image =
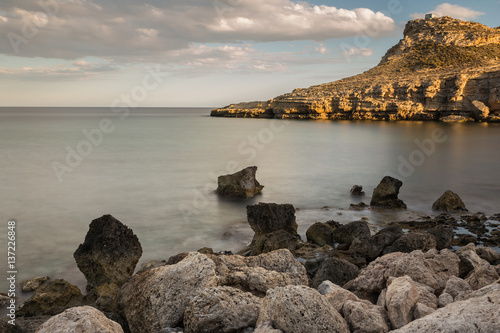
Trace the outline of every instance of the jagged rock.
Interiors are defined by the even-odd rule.
[[[390,246],[385,249],[383,253],[400,252],[409,253],[413,251],[418,250],[427,251],[431,249],[436,248],[436,241],[433,235],[423,232],[412,232],[402,236],[398,239]]]
[[[287,249],[291,252],[294,253],[300,238],[298,235],[293,235],[289,233],[284,230],[278,230],[271,233],[258,237],[254,238],[252,255],[256,255],[270,252],[281,249]]]
[[[166,327],[175,327],[182,322],[185,310],[190,300],[208,287],[215,287],[218,281],[215,271],[216,267],[215,263],[205,255],[195,252],[189,254],[185,259],[174,265],[158,267],[147,271],[139,275],[135,275],[122,287],[118,301],[123,311],[132,333],[155,333]]]
[[[465,205],[459,196],[455,193],[449,190],[448,190],[438,199],[434,203],[432,206],[432,209],[438,211],[454,212],[459,211],[467,211]]]
[[[252,166],[244,169],[233,174],[230,174],[218,177],[218,187],[216,191],[219,196],[230,198],[243,198],[245,199],[250,198],[261,192],[264,187],[256,180],[255,175],[257,170],[257,166]]]
[[[476,109],[474,113],[473,111],[473,115],[476,120],[484,120],[488,118],[490,111],[488,107],[482,102],[477,100],[473,100],[475,101],[472,101],[472,104]]]
[[[470,285],[464,280],[460,278],[455,276],[451,276],[447,282],[446,285],[445,289],[443,290],[443,294],[445,293],[449,294],[455,299],[460,292],[465,291],[471,291],[472,289]]]
[[[384,333],[390,331],[390,323],[385,309],[379,306],[353,301],[346,301],[343,307],[343,311],[344,317],[350,328],[352,333]]]
[[[491,248],[487,247],[476,247],[475,251],[478,256],[484,260],[488,261],[491,265],[496,265],[500,264],[500,253],[497,252]]]
[[[434,332],[497,332],[500,325],[500,290],[495,290],[483,296],[473,298],[463,301],[457,301],[442,308],[397,330],[391,331],[394,333]]]
[[[464,278],[473,270],[486,262],[478,256],[476,252],[476,247],[473,243],[469,243],[469,244],[463,247],[456,251],[456,253],[460,260],[459,271],[459,277]]]
[[[24,316],[28,317],[44,315],[56,315],[71,307],[80,306],[83,300],[83,296],[79,288],[61,279],[51,281],[37,289],[31,298],[27,301],[18,309],[17,314],[19,316]]]
[[[119,295],[120,290],[119,286],[113,283],[106,283],[92,289],[85,297],[85,303],[91,305],[95,306],[97,309],[106,313],[118,313],[117,299]]]
[[[338,258],[332,257],[324,260],[320,266],[314,277],[311,286],[316,289],[323,281],[328,280],[338,285],[343,285],[349,281],[357,277],[359,273],[359,268],[353,264],[345,260]]]
[[[315,290],[305,286],[286,286],[268,290],[261,307],[257,324],[258,325],[271,321],[275,327],[285,332],[294,333],[301,333],[306,332],[311,333],[328,332],[349,333],[350,331],[346,322],[324,297]]]
[[[384,308],[386,308],[386,299],[387,287],[380,292],[380,293],[376,303],[375,304]]]
[[[36,333],[74,333],[78,332],[107,333],[123,333],[122,327],[117,323],[109,319],[101,312],[90,306],[84,306],[80,307],[74,307],[66,310],[62,313],[51,318],[39,327]]]
[[[332,238],[333,242],[336,242],[342,244],[351,244],[354,239],[365,240],[369,239],[371,235],[369,227],[367,222],[363,221],[355,221],[340,226],[334,229],[332,233]]]
[[[384,228],[381,230],[367,241],[365,240],[354,240],[349,249],[350,250],[359,253],[364,256],[370,261],[376,259],[383,251],[385,249],[394,243],[398,239],[403,236],[403,232],[400,226],[393,225]]]
[[[281,330],[273,328],[273,326],[271,320],[260,325],[255,329],[254,333],[284,333]]]
[[[500,280],[494,283],[484,287],[478,290],[472,291],[463,291],[458,294],[455,299],[455,301],[461,301],[483,296],[488,294],[494,291],[500,291]]]
[[[438,300],[438,307],[441,308],[446,306],[451,303],[453,303],[454,299],[453,298],[450,294],[446,293],[443,292],[439,297]]]
[[[411,277],[407,276],[401,276],[403,277],[394,278],[388,281],[388,286],[386,294],[386,305],[388,313],[388,316],[394,328],[400,328],[407,324],[413,320],[413,314],[416,305],[420,299],[418,291]]]
[[[291,234],[297,234],[297,225],[295,217],[295,210],[293,206],[289,204],[259,203],[260,204],[247,206],[247,219],[252,229],[256,235],[263,235],[271,233],[278,230],[283,230]]]
[[[465,281],[471,286],[473,290],[476,290],[491,284],[499,279],[499,275],[496,271],[494,267],[490,265],[487,261],[484,261],[466,276]]]
[[[435,290],[432,288],[424,284],[417,282],[414,281],[415,287],[416,287],[419,294],[419,303],[421,303],[431,308],[436,309],[438,306],[438,299],[435,294]]]
[[[121,287],[133,273],[136,265],[142,254],[142,247],[137,237],[132,230],[110,215],[105,215],[100,218],[93,220],[90,225],[89,230],[84,241],[74,253],[74,257],[80,270],[86,277],[88,290],[105,283],[114,283]]]
[[[136,274],[139,274],[151,269],[167,265],[167,260],[151,260],[153,261],[149,261],[142,264],[140,269],[138,270]]]
[[[434,236],[436,243],[436,249],[441,250],[445,248],[451,248],[454,237],[454,233],[452,228],[446,227],[438,227],[431,229],[427,230],[427,232],[433,236]]]
[[[360,211],[365,209],[368,208],[369,208],[369,206],[363,202],[360,202],[356,204],[350,204],[350,208],[354,210]]]
[[[326,280],[319,285],[317,289],[320,294],[324,295],[332,306],[341,314],[343,313],[342,310],[344,305],[346,301],[350,301],[363,302],[364,300],[359,299],[356,295],[345,289],[335,284],[330,281]]]
[[[41,276],[37,277],[22,281],[20,284],[21,290],[24,292],[29,292],[34,291],[38,288],[43,284],[49,280],[49,276]]]
[[[361,196],[365,195],[365,192],[363,191],[363,187],[359,185],[354,185],[351,189],[350,191],[351,195],[356,196]]]
[[[403,184],[400,180],[393,178],[389,176],[385,176],[379,184],[374,190],[370,204],[370,206],[373,206],[389,208],[401,208],[406,209],[407,207],[405,203],[398,198],[399,190]]]
[[[250,326],[255,327],[260,309],[261,299],[249,293],[227,286],[221,287],[212,287],[206,289],[198,295],[191,299],[184,313],[184,333],[209,332],[233,332]]]
[[[307,229],[306,233],[307,241],[312,242],[320,246],[333,245],[332,234],[334,229],[326,223],[316,222]]]
[[[459,235],[453,240],[452,245],[455,246],[465,246],[471,243],[474,244],[478,243],[477,242],[477,238],[471,235],[465,234],[461,234],[463,235]]]
[[[436,309],[429,307],[428,306],[420,302],[416,304],[414,312],[414,316],[413,314],[415,320],[418,319],[422,318],[436,311]]]

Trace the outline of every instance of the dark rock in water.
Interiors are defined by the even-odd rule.
[[[317,271],[313,279],[312,284],[312,288],[317,288],[323,281],[328,280],[338,285],[342,286],[348,282],[354,279],[358,276],[359,272],[359,268],[353,264],[343,259],[332,257],[324,260]]]
[[[385,176],[379,184],[374,190],[370,204],[370,206],[374,206],[388,208],[399,208],[406,209],[407,207],[405,203],[398,198],[399,190],[403,184],[400,180],[393,178],[389,176]]]
[[[250,198],[261,192],[264,187],[256,180],[255,175],[257,170],[257,166],[251,166],[233,174],[225,175],[218,177],[218,186],[216,193],[222,197],[231,198],[241,198],[245,199]]]
[[[356,210],[362,210],[367,208],[370,207],[363,202],[359,202],[361,203],[354,204],[350,204],[350,208]]]
[[[320,246],[329,245],[333,245],[332,234],[334,230],[331,226],[326,223],[316,222],[307,229],[306,233],[307,241],[312,242]]]
[[[28,317],[44,315],[55,315],[62,312],[68,308],[81,305],[83,300],[83,296],[79,288],[62,279],[58,279],[49,282],[45,285],[37,289],[32,297],[22,305],[22,307],[17,311],[17,315],[21,317],[25,316]]]
[[[462,234],[453,239],[452,244],[454,246],[465,246],[469,244],[470,243],[476,244],[477,242],[477,238],[472,235],[464,234]]]
[[[258,239],[262,241],[262,245],[256,243],[256,249],[255,254],[261,254],[270,252],[281,249],[287,249],[294,253],[298,242],[300,241],[300,237],[297,235],[293,235],[283,230],[278,230],[260,237]]]
[[[443,227],[439,227],[428,230],[426,231],[435,237],[436,243],[436,247],[439,251],[445,248],[450,248],[452,244],[454,237],[454,233],[452,228]]]
[[[409,253],[413,251],[418,250],[427,251],[431,249],[436,248],[436,241],[433,235],[423,232],[411,232],[411,233],[404,235],[397,240],[389,247],[384,250],[384,254],[394,252],[398,252]]]
[[[132,230],[110,215],[105,215],[100,218],[92,221],[84,242],[78,248],[74,253],[74,257],[79,268],[86,277],[88,290],[105,283],[114,283],[119,286],[123,285],[132,274],[138,261],[142,254],[142,247],[137,237]]]
[[[363,221],[355,221],[338,227],[333,231],[332,236],[333,241],[342,244],[351,244],[354,239],[356,238],[360,240],[365,240],[369,239],[371,235],[369,227],[367,222]]]
[[[350,191],[351,195],[356,196],[361,196],[365,195],[365,192],[363,191],[363,187],[359,185],[354,185],[351,189]]]
[[[476,249],[476,253],[477,253],[479,257],[487,261],[492,265],[499,265],[500,263],[500,253],[497,252],[491,248],[487,247],[477,247]]]
[[[37,277],[22,281],[20,284],[21,290],[24,292],[29,292],[34,291],[38,288],[43,284],[49,280],[49,276],[41,276]]]
[[[465,205],[459,196],[455,193],[449,190],[448,190],[438,199],[434,203],[432,206],[432,209],[438,211],[454,212],[461,211],[467,211]]]
[[[385,249],[394,243],[398,239],[403,236],[403,232],[400,226],[393,225],[385,228],[381,230],[367,241],[365,240],[357,240],[353,241],[349,250],[354,251],[366,257],[367,261],[371,261],[377,258],[383,251]]]
[[[295,217],[295,208],[290,204],[262,203],[258,203],[260,204],[247,206],[247,215],[248,221],[255,234],[262,235],[270,233],[279,230],[284,230],[289,233],[293,234],[297,234],[297,225]]]

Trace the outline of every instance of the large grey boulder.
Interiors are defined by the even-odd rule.
[[[311,288],[304,286],[286,286],[268,290],[261,306],[259,317],[257,325],[272,321],[274,327],[289,333],[304,333],[302,332],[314,333],[327,332],[350,333],[347,323],[322,295],[317,291]]]
[[[218,177],[218,187],[216,191],[218,195],[222,197],[231,198],[241,198],[245,199],[250,198],[261,192],[264,187],[257,181],[255,177],[257,169],[256,165],[244,169],[233,174],[224,175]]]
[[[84,241],[73,254],[79,269],[86,277],[88,290],[105,283],[114,283],[120,286],[124,284],[133,273],[136,265],[142,254],[142,247],[137,237],[132,230],[110,215],[105,215],[100,218],[93,220],[90,225],[89,230]]]
[[[399,329],[392,331],[394,333],[434,332],[470,332],[497,333],[500,326],[500,290],[494,290],[482,296],[468,299],[463,301],[457,301],[446,306],[420,319],[414,321]]]
[[[306,237],[308,242],[312,242],[320,246],[333,245],[332,234],[334,230],[329,224],[320,222],[316,222],[307,229],[306,233]]]
[[[332,233],[332,238],[333,242],[336,242],[342,244],[346,244],[350,245],[355,238],[362,241],[368,240],[371,236],[370,230],[367,222],[363,221],[355,221],[342,225],[341,225],[334,229]]]
[[[260,309],[261,299],[247,292],[226,286],[220,287],[211,287],[206,289],[198,295],[191,299],[185,311],[184,318],[184,333],[210,332],[234,332],[247,327],[255,327]]]
[[[413,280],[408,276],[399,277],[391,279],[388,283],[389,283],[386,294],[386,305],[389,318],[394,328],[399,328],[404,326],[413,320],[413,315],[416,304],[420,301],[420,296]]]
[[[398,198],[399,190],[403,184],[400,180],[393,178],[389,176],[385,176],[374,190],[370,204],[372,206],[387,208],[399,208],[406,209],[407,207],[403,201]]]
[[[35,333],[82,333],[86,332],[99,333],[123,333],[122,327],[117,323],[107,318],[103,313],[92,307],[88,306],[84,306],[80,307],[74,307],[66,310],[62,313],[51,318],[41,325]]]
[[[343,315],[349,326],[352,333],[382,333],[389,332],[391,326],[388,318],[387,313],[383,307],[350,300],[345,302],[343,309]]]
[[[432,204],[432,209],[438,211],[452,212],[463,211],[467,211],[465,205],[459,196],[455,193],[450,190],[448,190],[439,198]]]

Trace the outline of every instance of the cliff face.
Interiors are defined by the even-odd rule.
[[[447,17],[428,20],[413,20],[408,22],[404,31],[404,38],[384,55],[379,65],[362,74],[330,83],[299,89],[266,102],[256,102],[233,104],[211,112],[211,116],[295,119],[336,119],[357,120],[366,119],[387,120],[500,121],[500,29],[487,27],[476,22],[466,22]]]

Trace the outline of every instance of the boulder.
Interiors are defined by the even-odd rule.
[[[450,294],[446,293],[443,292],[439,297],[438,300],[438,307],[441,308],[446,306],[451,303],[453,303],[454,299],[453,298]]]
[[[220,287],[211,287],[206,289],[198,295],[191,299],[184,313],[184,333],[210,332],[233,332],[248,327],[255,327],[260,309],[261,299],[247,292],[226,286]]]
[[[389,176],[385,176],[379,184],[374,190],[370,204],[370,206],[374,206],[388,208],[399,208],[406,209],[407,207],[405,203],[398,198],[399,190],[403,184],[400,180],[393,178]]]
[[[20,282],[21,291],[25,292],[30,292],[34,291],[38,288],[43,284],[49,280],[49,276],[41,276],[33,278]]]
[[[332,257],[324,260],[320,266],[314,277],[311,286],[316,289],[323,281],[328,280],[338,285],[343,285],[357,277],[359,273],[359,268],[353,264],[343,259]]]
[[[428,306],[420,302],[416,304],[414,312],[414,316],[413,314],[415,320],[418,319],[422,318],[436,311],[436,309],[429,307]]]
[[[365,257],[369,261],[376,259],[383,251],[385,249],[394,243],[398,239],[403,236],[403,232],[401,227],[394,225],[383,228],[376,234],[368,239],[368,241],[364,240],[354,240],[351,244],[349,250],[354,251]]]
[[[305,286],[288,286],[269,289],[262,303],[257,324],[258,325],[271,321],[274,327],[289,333],[301,333],[305,332],[312,333],[327,332],[350,333],[348,325],[340,315],[320,293],[315,290]]]
[[[79,288],[61,279],[51,281],[37,289],[31,298],[21,305],[17,312],[17,316],[24,316],[29,317],[43,315],[56,315],[71,307],[80,306],[83,300],[83,296]]]
[[[326,223],[316,222],[307,229],[306,233],[307,241],[312,242],[320,246],[333,245],[332,234],[334,229]]]
[[[427,251],[431,249],[436,248],[436,241],[433,235],[425,232],[411,232],[402,236],[398,239],[390,246],[385,249],[383,253],[400,252],[409,253],[413,251],[418,250]]]
[[[454,212],[467,211],[465,205],[459,196],[455,193],[449,190],[448,190],[438,199],[433,203],[432,208],[433,210],[437,211]]]
[[[367,222],[363,221],[354,221],[356,222],[351,222],[340,226],[334,229],[332,233],[332,240],[337,243],[344,244],[351,244],[354,239],[364,240],[368,240],[371,236],[370,230]]]
[[[271,233],[278,230],[283,230],[294,235],[297,233],[297,225],[295,217],[295,210],[293,206],[289,204],[263,203],[259,203],[259,204],[247,206],[247,216],[248,222],[256,235],[263,235]]]
[[[96,307],[97,309],[106,313],[118,313],[117,299],[119,295],[120,290],[119,286],[113,283],[106,283],[92,289],[85,297],[85,304],[92,305]]]
[[[419,294],[419,303],[421,303],[431,308],[436,309],[438,306],[438,299],[435,294],[435,290],[432,288],[424,284],[417,282],[413,281],[416,287]]]
[[[39,327],[36,333],[73,333],[77,332],[108,333],[123,333],[122,327],[117,323],[109,319],[101,312],[90,306],[84,306],[80,307],[74,307],[66,310],[62,313],[51,318]]]
[[[433,236],[434,236],[436,243],[436,249],[441,250],[445,248],[451,248],[454,237],[454,233],[452,228],[446,227],[438,227],[431,229],[427,230],[427,232]]]
[[[174,265],[158,267],[133,276],[121,289],[118,301],[123,311],[132,333],[155,333],[166,327],[177,327],[183,320],[184,312],[191,299],[199,294],[209,287],[215,287],[218,281],[215,271],[216,267],[215,263],[205,255],[193,251],[185,259]]]
[[[476,254],[481,258],[484,260],[488,261],[491,265],[499,265],[500,263],[500,253],[496,252],[496,251],[489,247],[476,247]]]
[[[392,331],[392,333],[436,332],[497,332],[500,325],[500,289],[489,293],[483,296],[473,298],[463,301],[457,301],[437,310],[431,314],[414,321],[407,325],[397,330]]]
[[[317,290],[321,294],[325,296],[328,301],[342,316],[343,312],[342,308],[347,301],[364,302],[370,303],[364,300],[359,299],[356,295],[345,289],[335,284],[330,281],[325,281],[320,284]]]
[[[484,104],[483,102],[477,100],[473,100],[475,101],[472,101],[472,105],[473,105],[475,109],[473,113],[475,119],[478,120],[484,120],[488,117],[490,112],[489,107]]]
[[[476,290],[491,284],[499,279],[499,275],[494,267],[490,265],[485,259],[481,264],[475,267],[473,271],[466,276],[465,281],[470,285],[473,290]]]
[[[456,253],[460,260],[459,271],[459,277],[464,278],[473,270],[483,264],[488,263],[479,257],[476,252],[476,247],[473,243],[469,243],[469,244],[457,250]]]
[[[73,254],[79,269],[86,277],[88,290],[105,283],[114,283],[121,287],[133,273],[136,265],[142,254],[142,247],[137,237],[132,230],[110,215],[105,215],[100,218],[93,220],[90,225],[89,230],[84,241]]]
[[[461,301],[466,300],[472,298],[480,297],[488,294],[494,291],[500,291],[500,280],[494,283],[475,291],[463,291],[459,293],[456,297],[455,301]]]
[[[241,198],[245,199],[250,198],[261,192],[264,187],[255,179],[257,168],[255,165],[244,169],[233,174],[224,175],[218,177],[218,187],[216,192],[219,196],[229,198]]]
[[[256,255],[270,252],[281,249],[287,249],[291,252],[294,253],[298,243],[299,243],[300,239],[299,235],[294,235],[289,233],[284,230],[278,230],[271,233],[261,236],[254,238],[252,249],[252,255]]]
[[[363,187],[359,185],[355,185],[351,188],[350,193],[353,196],[361,196],[365,195],[365,192],[363,191]]]
[[[448,280],[446,284],[446,286],[443,292],[449,294],[455,299],[460,292],[467,291],[471,291],[472,289],[470,285],[464,280],[460,278],[455,276],[451,276]]]
[[[400,328],[412,321],[415,308],[420,299],[418,291],[411,277],[407,276],[401,276],[403,277],[394,278],[388,281],[388,286],[386,294],[386,307],[388,312],[388,316],[394,328]]]
[[[343,313],[344,317],[347,322],[352,333],[384,333],[390,331],[390,324],[386,310],[382,307],[362,302],[353,301],[347,300],[343,307]]]

